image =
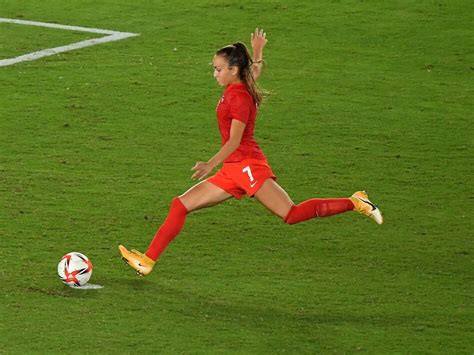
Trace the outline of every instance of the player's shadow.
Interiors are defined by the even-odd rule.
[[[232,319],[249,327],[267,327],[269,323],[292,324],[300,323],[309,325],[320,324],[342,325],[348,323],[364,325],[370,323],[383,327],[390,326],[399,326],[405,324],[412,324],[415,316],[411,314],[396,315],[378,314],[361,314],[357,312],[334,312],[311,310],[291,310],[284,304],[281,308],[277,303],[267,302],[254,304],[255,294],[250,299],[228,300],[219,295],[201,294],[192,291],[187,288],[172,287],[143,279],[127,280],[127,284],[136,290],[144,291],[148,294],[153,294],[159,304],[174,305],[170,311],[179,312],[187,312],[191,309],[197,312],[196,316],[205,318],[211,315],[215,319],[221,319],[226,322]],[[175,305],[179,303],[179,308]]]
[[[115,285],[119,283],[122,285],[126,285],[127,288],[137,291],[150,290],[150,288],[154,288],[155,285],[156,287],[156,282],[151,281],[151,280],[137,275],[136,278],[130,279],[122,279],[118,280],[118,279],[113,280]]]
[[[30,286],[25,288],[26,292],[32,293],[55,297],[70,298],[84,298],[93,297],[93,293],[97,290],[81,290],[72,288],[66,285],[59,285],[54,287],[46,287]]]

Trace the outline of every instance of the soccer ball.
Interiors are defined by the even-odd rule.
[[[92,264],[89,259],[85,255],[78,252],[70,252],[62,257],[59,263],[57,269],[59,277],[63,283],[69,286],[74,287],[79,287],[85,285],[89,280],[92,274]]]

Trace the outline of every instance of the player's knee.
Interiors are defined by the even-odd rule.
[[[171,209],[176,209],[186,214],[190,213],[192,210],[191,206],[187,205],[188,202],[183,200],[181,197],[182,196],[177,196],[173,198],[171,202]]]

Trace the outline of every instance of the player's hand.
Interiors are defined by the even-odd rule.
[[[197,162],[193,168],[191,170],[196,172],[190,177],[194,180],[201,180],[205,177],[210,174],[210,172],[214,169],[206,162]]]
[[[263,30],[263,29],[256,28],[254,33],[251,34],[251,45],[254,53],[257,52],[261,52],[265,46],[267,42],[266,34]]]

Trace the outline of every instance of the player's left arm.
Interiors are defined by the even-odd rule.
[[[213,169],[219,165],[231,154],[238,148],[242,139],[243,135],[246,125],[244,122],[234,119],[233,119],[231,123],[230,133],[230,137],[228,141],[223,145],[216,155],[215,155],[207,162],[197,162],[192,169],[195,173],[191,176],[194,181],[196,179],[201,180],[212,172]]]

